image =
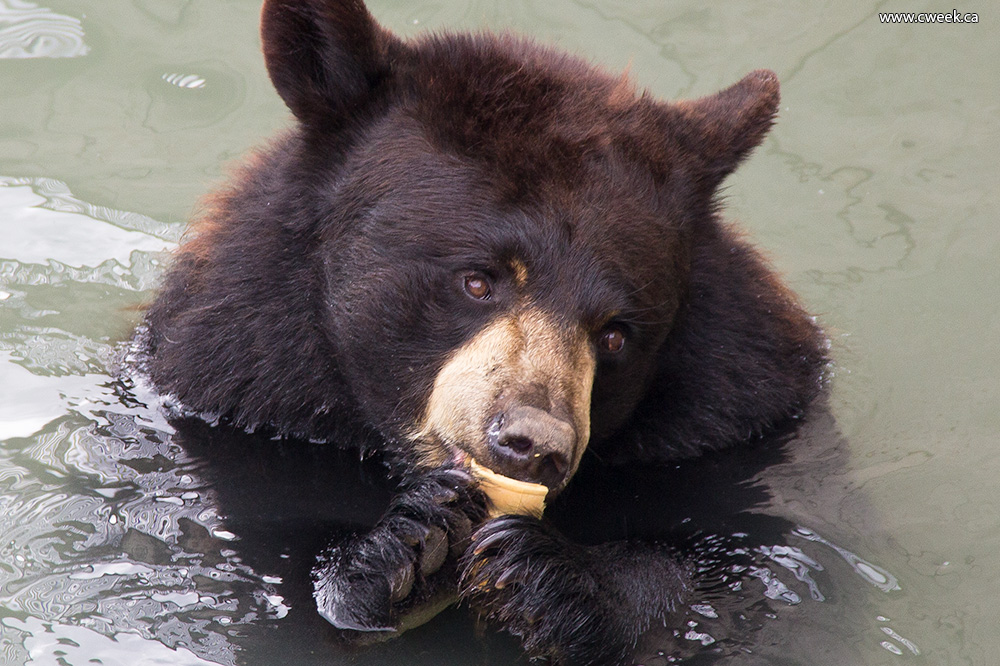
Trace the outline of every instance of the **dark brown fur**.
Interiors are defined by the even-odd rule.
[[[466,484],[447,472],[421,482],[418,467],[484,457],[509,475],[542,473],[499,456],[489,434],[490,415],[521,407],[542,410],[573,431],[550,487],[568,482],[590,433],[590,451],[614,463],[661,462],[755,439],[798,413],[819,391],[825,344],[821,332],[753,249],[717,216],[716,189],[770,129],[780,96],[774,74],[758,70],[719,94],[688,102],[664,103],[576,58],[510,35],[443,33],[404,42],[377,25],[358,0],[268,0],[261,15],[264,53],[272,80],[298,122],[238,171],[229,188],[214,196],[178,255],[146,320],[144,368],[157,386],[193,410],[215,414],[240,426],[385,452],[406,471],[416,499],[397,504],[448,531],[461,520],[427,505],[439,484]],[[510,321],[543,321],[554,368],[594,367],[588,424],[560,396],[583,395],[537,373],[484,384],[454,442],[420,429],[437,376],[482,330],[505,317]],[[515,546],[503,557],[481,560],[501,538],[540,548],[509,531],[542,529],[508,521],[484,526],[466,558],[470,595],[483,613],[510,624],[533,653],[594,663],[616,658],[636,631],[623,617],[597,617],[597,625],[570,627],[560,603],[587,603],[592,590],[546,588],[551,620],[534,628],[516,623],[525,597],[490,591],[497,580],[518,577],[490,567],[521,567]],[[379,530],[337,553],[317,578],[322,613],[338,626],[383,628],[403,611],[380,597],[394,572],[419,558],[395,531],[401,519],[394,513]],[[622,546],[605,549],[654,572],[675,569],[660,551]],[[560,554],[557,570],[570,575],[583,556],[550,534],[534,535]],[[492,290],[489,300],[470,299],[461,287],[470,270],[487,278]],[[620,353],[602,353],[599,343],[609,326],[625,332],[626,345]],[[670,587],[640,594],[668,607],[678,590]],[[612,646],[568,645],[589,630]],[[362,599],[371,616],[350,615],[345,604]],[[606,585],[631,578],[620,568]],[[504,358],[521,359],[515,345]]]

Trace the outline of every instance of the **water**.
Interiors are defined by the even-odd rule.
[[[708,532],[691,549],[717,583],[644,639],[644,663],[740,663],[989,664],[1000,647],[996,599],[1000,598],[1000,453],[1000,277],[997,184],[1000,180],[1000,46],[987,8],[976,25],[888,26],[876,18],[886,3],[712,6],[687,1],[611,3],[563,0],[405,2],[372,0],[373,13],[397,32],[486,25],[531,33],[632,75],[660,97],[711,93],[758,66],[776,70],[784,87],[780,121],[766,143],[728,184],[729,215],[742,221],[830,332],[835,360],[829,400],[774,460],[719,459],[674,469],[670,497],[635,480],[649,509],[689,518]],[[256,41],[258,3],[169,0],[50,2],[3,0],[0,4],[0,527],[0,664],[67,664],[394,663],[514,663],[519,652],[512,640],[476,630],[461,608],[389,644],[346,657],[311,617],[302,565],[335,527],[318,500],[338,477],[349,524],[370,521],[386,492],[375,469],[314,451],[286,451],[262,441],[222,446],[222,433],[179,432],[160,415],[151,396],[116,385],[109,370],[117,343],[127,338],[198,198],[221,179],[225,165],[288,119],[266,80]],[[720,570],[743,547],[749,554],[743,571]],[[572,495],[558,518],[575,530]],[[350,504],[356,494],[374,497],[370,504]],[[199,447],[213,440],[213,461]]]

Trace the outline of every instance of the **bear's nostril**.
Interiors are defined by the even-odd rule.
[[[523,455],[528,454],[534,447],[534,443],[530,438],[521,436],[514,436],[500,439],[499,444],[504,447],[508,448],[517,453]]]
[[[560,454],[555,453],[551,453],[543,456],[540,455],[533,469],[532,475],[536,478],[539,483],[553,487],[562,482],[568,469],[569,463],[566,457]]]
[[[557,453],[551,453],[544,456],[540,464],[546,476],[560,479],[565,476],[569,466],[569,460],[564,456]]]

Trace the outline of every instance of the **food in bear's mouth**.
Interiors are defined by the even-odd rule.
[[[490,517],[508,514],[528,515],[540,518],[545,508],[545,501],[549,490],[547,486],[518,480],[497,473],[479,464],[472,458],[468,461],[473,474],[479,481],[479,486],[490,501]]]

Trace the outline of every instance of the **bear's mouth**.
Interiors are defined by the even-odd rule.
[[[479,487],[489,500],[489,517],[497,517],[501,515],[529,515],[541,519],[547,499],[554,493],[545,485],[518,480],[499,474],[478,464],[475,459],[469,458],[470,470],[479,482]]]
[[[472,455],[457,446],[448,443],[444,443],[445,449],[450,453],[450,462],[458,467],[467,467],[469,463],[473,459]]]
[[[518,406],[493,418],[481,441],[472,443],[435,433],[417,433],[410,436],[418,448],[418,466],[425,467],[451,466],[468,469],[474,464],[490,473],[517,483],[548,487],[553,497],[565,487],[574,474],[579,455],[569,450],[575,443],[575,432],[572,425],[536,408]],[[564,440],[562,448],[552,443],[561,436]]]
[[[482,464],[470,453],[450,443],[445,443],[444,448],[450,453],[450,462],[456,466],[470,471],[479,483],[479,487],[488,499],[490,517],[511,514],[531,515],[540,518],[545,508],[546,501],[555,495],[558,491],[545,485],[513,478],[502,474],[493,469]]]

